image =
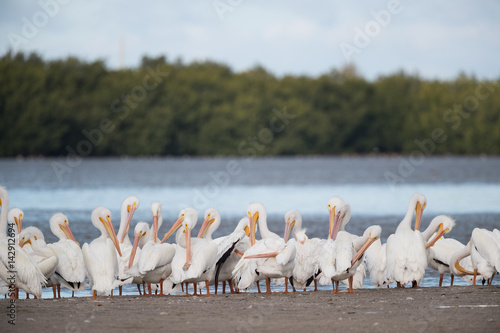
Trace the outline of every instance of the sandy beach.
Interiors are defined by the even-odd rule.
[[[252,293],[230,294],[220,294],[212,297],[158,296],[117,296],[113,298],[103,297],[96,300],[84,297],[59,299],[26,300],[20,299],[16,301],[16,326],[8,324],[7,307],[10,301],[1,299],[2,317],[0,326],[2,332],[26,331],[61,332],[118,332],[139,330],[176,332],[187,331],[277,332],[286,330],[293,332],[338,330],[352,332],[366,331],[377,332],[397,331],[414,332],[468,331],[481,332],[491,332],[500,330],[500,286],[457,287],[404,289],[372,289],[356,290],[354,294],[341,293],[337,294],[328,291],[262,294]]]

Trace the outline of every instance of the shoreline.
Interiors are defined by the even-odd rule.
[[[393,331],[420,332],[467,331],[472,329],[476,332],[500,330],[500,286],[456,286],[450,287],[360,289],[351,294],[344,292],[335,294],[330,291],[262,294],[255,293],[219,294],[212,297],[198,296],[129,296],[101,297],[95,300],[90,297],[30,300],[16,299],[16,326],[8,324],[7,307],[10,301],[3,298],[0,302],[3,313],[0,325],[3,333],[24,330],[75,332],[99,331],[114,332],[143,330],[176,332],[202,330],[249,332],[291,331],[296,332],[307,330],[315,331],[336,329],[352,332],[367,331],[382,332]]]

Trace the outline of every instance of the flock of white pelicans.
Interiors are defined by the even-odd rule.
[[[456,225],[453,219],[445,215],[436,216],[424,231],[419,231],[426,200],[424,195],[417,193],[412,196],[405,216],[384,245],[380,242],[381,226],[369,226],[360,237],[344,230],[350,218],[350,206],[339,197],[333,197],[328,201],[329,225],[327,239],[308,238],[302,226],[302,217],[296,209],[285,213],[285,229],[283,238],[268,229],[265,206],[257,202],[249,205],[246,216],[241,219],[232,233],[226,236],[213,239],[212,235],[221,223],[219,212],[214,207],[206,210],[201,228],[196,238],[191,235],[199,216],[194,208],[183,209],[169,231],[160,239],[157,232],[163,222],[160,202],[153,202],[151,208],[153,222],[151,226],[144,222],[139,222],[135,225],[133,242],[129,238],[128,232],[134,213],[139,208],[139,201],[135,196],[128,197],[122,202],[120,227],[115,234],[109,209],[102,207],[95,208],[91,215],[92,224],[101,232],[101,236],[81,247],[74,237],[64,214],[56,213],[50,220],[50,229],[60,241],[46,245],[42,232],[36,227],[22,228],[23,213],[19,208],[8,209],[9,203],[7,190],[0,186],[1,219],[0,224],[0,293],[18,298],[18,288],[40,299],[43,287],[53,287],[54,298],[60,297],[60,286],[75,292],[91,287],[94,297],[105,295],[113,296],[113,290],[118,287],[121,295],[123,284],[137,284],[139,294],[152,294],[152,287],[158,295],[177,293],[182,287],[189,296],[188,284],[193,284],[194,296],[206,288],[206,295],[210,295],[209,285],[214,284],[216,293],[221,280],[223,293],[227,283],[232,293],[247,289],[256,284],[260,291],[259,280],[266,280],[266,293],[271,293],[271,278],[278,285],[292,286],[293,290],[304,290],[313,283],[316,291],[318,284],[332,284],[334,293],[339,291],[339,281],[346,285],[351,293],[357,288],[362,288],[367,271],[374,286],[381,287],[396,283],[399,288],[410,284],[415,288],[423,278],[428,265],[439,272],[441,287],[444,273],[451,273],[451,286],[455,274],[476,286],[476,281],[491,284],[494,276],[500,269],[500,230],[473,229],[468,245],[444,236]],[[164,242],[175,233],[175,243]],[[257,228],[262,239],[256,240]],[[412,228],[414,212],[416,217]]]

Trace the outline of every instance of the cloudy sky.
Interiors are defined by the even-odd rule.
[[[180,58],[185,62],[208,59],[227,64],[236,71],[242,71],[260,65],[277,75],[294,74],[319,75],[353,62],[365,77],[371,79],[403,69],[410,73],[418,73],[425,78],[452,79],[462,72],[475,75],[479,78],[499,79],[500,73],[500,0],[473,1],[458,0],[452,1],[367,0],[341,1],[225,0],[172,1],[92,0],[1,0],[0,5],[0,51],[3,55],[9,48],[18,51],[35,51],[47,59],[61,58],[71,55],[87,60],[103,59],[110,68],[138,66],[143,55],[154,56],[163,55],[172,60]]]

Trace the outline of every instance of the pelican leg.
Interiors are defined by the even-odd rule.
[[[288,280],[289,280],[286,276],[285,278],[285,292],[283,293],[289,293],[288,290]]]
[[[223,281],[222,284],[222,293],[225,294],[226,285],[226,281]]]
[[[488,285],[491,285],[494,277],[496,275],[493,274],[489,280],[488,278]]]
[[[260,281],[256,281],[258,292],[259,293],[261,293],[260,287],[259,282],[260,284]]]
[[[72,298],[74,298],[74,289],[72,292]]]
[[[122,287],[120,284],[119,289],[119,296],[122,296]]]
[[[353,276],[350,276],[348,280],[349,282],[349,288],[348,293],[353,293]]]
[[[56,285],[52,285],[53,293],[53,298],[55,299],[57,297],[56,294]]]
[[[143,288],[143,294],[146,295],[146,285],[144,281],[142,282]]]
[[[194,291],[193,295],[197,295],[196,296],[198,295],[197,290],[197,284],[195,283],[193,283]]]
[[[163,281],[165,280],[161,279],[160,282],[160,294],[158,295],[163,296],[164,296],[163,289]]]
[[[181,289],[184,293],[184,284],[185,283],[181,282]]]
[[[29,294],[30,293],[26,293],[26,299],[30,299]]]
[[[442,287],[443,278],[443,274],[440,274],[439,285],[439,287]]]
[[[152,290],[151,283],[147,283],[148,290],[148,294],[151,295],[152,295]]]
[[[412,288],[417,288],[418,286],[418,284],[416,280],[415,280],[413,281],[412,282]]]
[[[191,296],[188,291],[188,286],[186,282],[186,286],[185,290],[186,296]]]
[[[114,298],[113,294],[113,290],[111,290],[110,297],[110,298]]]
[[[60,300],[61,296],[60,289],[60,284],[57,284],[57,289],[58,297]]]
[[[34,295],[34,299],[38,299],[36,295]]]
[[[453,286],[454,279],[454,275],[452,273],[451,276],[451,282],[450,286]]]
[[[317,286],[317,279],[314,279],[314,291],[318,291]]]
[[[272,293],[271,288],[271,280],[270,278],[266,278],[266,292],[267,294],[271,294]]]
[[[339,285],[340,281],[335,281],[336,287],[336,291],[338,294],[339,290]]]
[[[96,299],[97,298],[97,294],[96,290],[93,290],[93,295],[92,299]]]
[[[207,297],[211,297],[212,295],[210,294],[209,287],[209,281],[207,280],[205,281],[207,293],[205,296]]]
[[[337,293],[337,291],[335,289],[335,281],[332,277],[331,279],[332,283],[332,289],[333,293]]]
[[[477,273],[477,269],[475,269],[474,272],[473,284],[471,285],[476,286],[476,281]]]
[[[139,295],[142,295],[140,286],[142,285],[138,284],[137,283],[138,292],[139,290]]]
[[[233,287],[233,281],[234,280],[230,279],[229,278],[228,283],[230,289],[230,293],[234,293],[235,291]]]

